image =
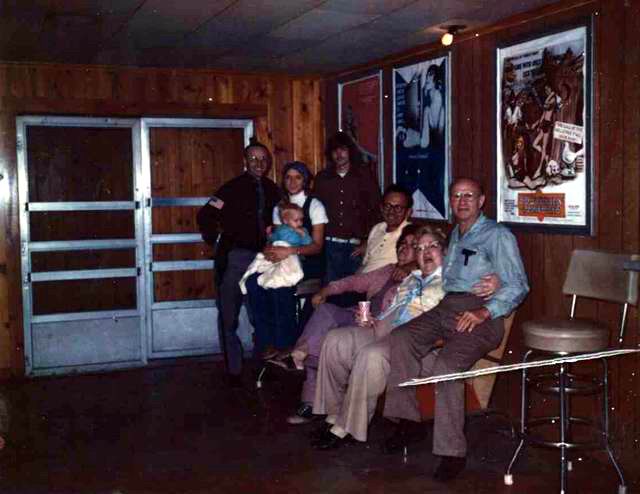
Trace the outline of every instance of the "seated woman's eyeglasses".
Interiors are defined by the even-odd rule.
[[[423,245],[418,244],[414,244],[414,249],[415,249],[420,252],[430,249],[435,249],[440,248],[441,244],[437,241],[434,241],[429,244]]]
[[[405,210],[408,207],[401,205],[396,205],[388,203],[383,203],[382,208],[384,211],[389,212],[393,211],[394,212],[399,213]]]

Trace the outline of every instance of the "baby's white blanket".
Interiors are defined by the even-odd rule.
[[[258,278],[258,284],[265,289],[287,287],[295,286],[304,276],[300,260],[298,255],[291,255],[281,261],[274,263],[266,259],[262,253],[258,253],[239,282],[242,293],[247,294],[246,281],[248,277],[255,273],[262,273]],[[272,244],[275,246],[290,246],[287,242],[281,241],[277,241]]]

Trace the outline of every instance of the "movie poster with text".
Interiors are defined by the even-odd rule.
[[[498,221],[555,228],[562,227],[588,232],[590,227],[591,207],[590,181],[591,175],[589,146],[590,136],[587,115],[587,27],[581,27],[498,49],[497,122],[497,189]]]

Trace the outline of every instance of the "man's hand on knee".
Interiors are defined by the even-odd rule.
[[[456,331],[461,332],[467,331],[470,332],[478,325],[491,318],[489,311],[484,307],[474,310],[461,312],[457,317]]]

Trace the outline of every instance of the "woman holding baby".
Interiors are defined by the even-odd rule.
[[[284,222],[287,228],[304,238],[304,233],[308,234],[307,240],[293,241],[287,247],[280,242],[271,243],[264,249],[263,254],[266,259],[276,264],[292,256],[299,256],[305,278],[322,278],[324,262],[322,256],[325,226],[329,221],[322,202],[308,194],[313,176],[304,162],[294,161],[284,166],[282,184],[285,194],[285,204],[274,207],[273,216],[274,230],[270,233],[282,239],[281,228]],[[299,335],[296,314],[295,285],[276,288],[264,288],[260,283],[258,273],[247,278],[246,284],[249,305],[255,329],[254,355],[264,359],[272,358],[281,350],[291,347]],[[281,217],[280,212],[285,212],[285,222]]]

